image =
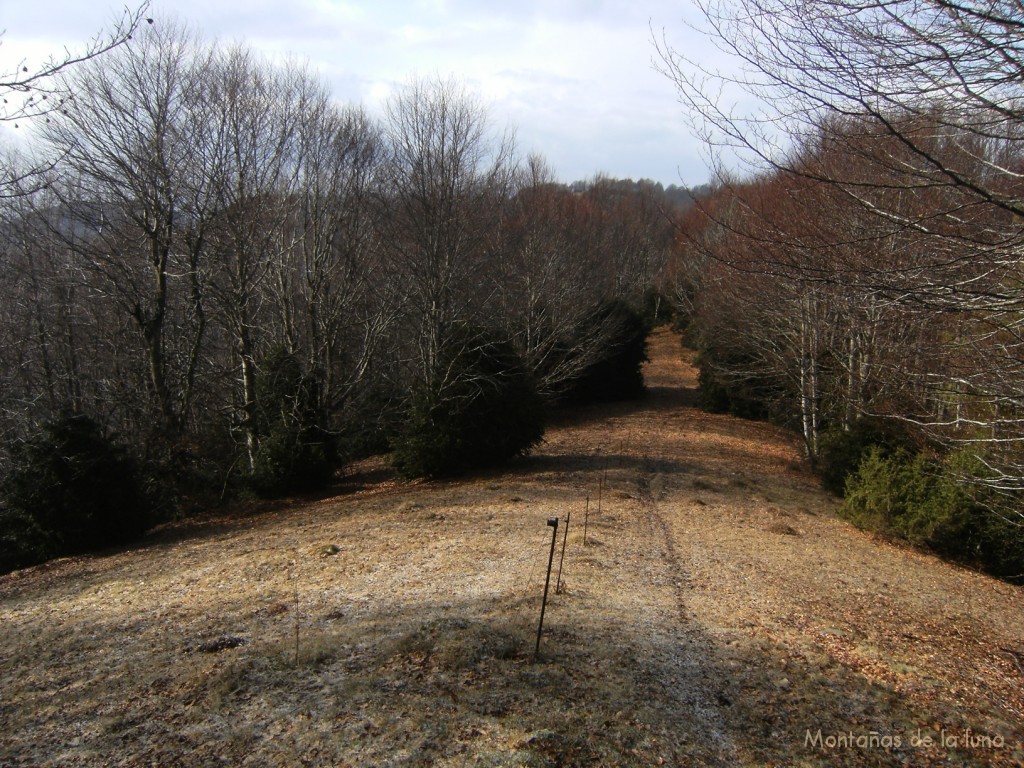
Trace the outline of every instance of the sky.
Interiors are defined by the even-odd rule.
[[[147,15],[174,19],[193,25],[205,39],[228,44],[242,42],[272,59],[291,57],[306,62],[325,79],[338,102],[361,105],[378,117],[388,96],[414,77],[454,78],[483,101],[496,128],[513,127],[521,155],[540,153],[563,182],[588,179],[597,174],[696,186],[709,178],[700,145],[688,131],[672,83],[654,69],[652,34],[666,32],[674,46],[692,55],[708,44],[683,23],[693,6],[685,0],[407,0],[153,0]],[[50,55],[78,49],[119,15],[126,4],[100,0],[0,0],[0,73],[24,64],[40,63]]]

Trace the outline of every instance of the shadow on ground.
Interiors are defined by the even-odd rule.
[[[89,720],[94,727],[78,737],[75,755],[88,762],[117,759],[119,765],[192,765],[248,759],[264,763],[403,766],[462,765],[514,766],[765,765],[927,765],[947,758],[963,765],[996,765],[1000,758],[1019,759],[995,750],[939,750],[910,744],[915,732],[940,739],[935,723],[954,733],[970,725],[943,707],[912,714],[896,692],[827,661],[802,660],[793,650],[751,640],[740,631],[713,634],[687,622],[643,640],[614,626],[592,626],[571,613],[572,593],[551,602],[541,658],[533,660],[536,600],[515,598],[392,605],[383,594],[378,608],[341,605],[305,620],[294,640],[286,631],[263,637],[241,618],[230,632],[242,642],[207,654],[168,627],[167,673],[144,682],[75,646],[75,640],[110,628],[73,621],[48,641],[64,645],[76,664],[50,682],[61,691],[29,686],[6,694],[5,716],[13,726],[26,717],[54,720],[53,727]],[[12,728],[0,743],[0,763],[35,753]],[[252,614],[227,599],[216,609],[239,618]],[[83,672],[107,669],[102,681]],[[61,699],[61,708],[45,706],[53,695]]]

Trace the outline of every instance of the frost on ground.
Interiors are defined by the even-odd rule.
[[[679,358],[678,339],[662,331],[653,338],[646,402],[586,410],[550,429],[544,446],[506,470],[457,482],[399,484],[378,460],[358,465],[330,499],[292,503],[255,515],[160,532],[135,550],[63,560],[0,578],[0,765],[100,766],[305,765],[357,766],[1018,765],[1024,762],[1024,675],[1011,651],[1023,649],[1024,590],[873,538],[835,519],[833,502],[802,466],[793,437],[771,426],[703,413],[693,407],[694,370]],[[571,515],[560,591],[552,587],[539,660],[533,653],[551,531],[545,520],[560,516],[556,569],[567,515]]]

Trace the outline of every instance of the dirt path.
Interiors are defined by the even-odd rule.
[[[380,463],[366,462],[330,498],[159,538],[136,550],[63,561],[0,578],[0,765],[109,765],[554,766],[559,765],[1018,765],[1024,763],[1024,676],[1003,648],[1023,650],[1024,591],[874,539],[835,519],[834,506],[801,464],[794,439],[772,426],[702,413],[694,407],[695,371],[680,358],[677,338],[661,332],[652,341],[647,401],[586,411],[551,429],[541,450],[501,472],[450,483],[396,484]],[[549,603],[540,661],[531,656],[550,541],[549,519],[571,513],[562,589]],[[590,495],[586,547],[581,525]]]

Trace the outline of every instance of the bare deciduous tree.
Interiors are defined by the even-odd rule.
[[[1020,395],[1024,360],[1019,283],[1024,247],[1022,176],[1024,169],[1024,17],[1018,3],[1001,1],[895,0],[880,3],[855,0],[813,0],[794,6],[779,0],[710,0],[699,3],[704,28],[737,65],[733,71],[714,71],[676,51],[665,34],[656,40],[662,71],[671,78],[697,132],[706,140],[720,171],[732,157],[744,157],[755,169],[821,184],[822,211],[812,215],[824,235],[811,251],[801,249],[801,238],[779,227],[763,226],[754,237],[774,246],[774,262],[762,264],[765,271],[804,281],[830,280],[895,310],[911,325],[930,328],[923,338],[930,355],[912,347],[889,376],[911,382],[896,416],[917,424],[935,440],[967,449],[989,465],[988,485],[1011,493],[1024,489],[1024,408]]]
[[[194,306],[189,314],[184,307],[199,298],[181,285],[181,277],[194,275],[204,227],[203,193],[196,188],[202,182],[192,161],[196,139],[188,129],[189,112],[200,99],[203,58],[191,33],[173,25],[160,25],[101,59],[90,60],[62,79],[64,89],[75,92],[76,98],[54,115],[42,134],[58,165],[49,186],[61,202],[52,234],[78,257],[80,268],[93,276],[96,285],[131,319],[141,338],[146,362],[146,384],[159,425],[170,433],[180,430],[190,407],[200,339],[202,335],[201,310]],[[169,360],[173,355],[184,355],[185,361]]]
[[[453,81],[414,80],[395,95],[386,107],[385,133],[391,153],[387,161],[382,195],[390,215],[382,237],[391,249],[393,272],[407,287],[408,308],[412,321],[419,375],[431,390],[438,390],[444,375],[440,365],[447,334],[456,321],[467,321],[487,306],[488,295],[480,295],[487,282],[483,277],[488,255],[496,250],[494,239],[515,171],[512,136],[492,134],[484,107]]]
[[[291,352],[300,352],[308,367],[321,378],[321,407],[328,411],[340,409],[355,386],[364,379],[395,316],[398,298],[379,274],[382,263],[382,247],[377,239],[374,198],[383,152],[379,131],[362,110],[336,108],[326,92],[311,101],[298,128],[298,192],[286,202],[291,211],[287,224],[293,245],[275,266],[273,285],[285,345]]]
[[[153,20],[145,16],[149,6],[147,0],[135,9],[127,8],[108,30],[98,34],[80,51],[65,50],[63,55],[52,55],[44,62],[30,65],[27,61],[7,65],[7,69],[0,69],[0,123],[11,123],[16,127],[23,121],[46,117],[63,109],[75,94],[66,88],[66,78],[77,66],[97,59],[130,41],[143,23],[153,24]],[[19,168],[12,162],[0,160],[0,199],[25,193],[41,183],[40,176],[47,166]],[[0,31],[0,51],[2,47],[4,31]]]
[[[220,318],[234,344],[240,384],[238,413],[251,467],[258,451],[256,384],[259,352],[272,323],[273,309],[265,301],[269,294],[267,283],[275,266],[294,245],[295,232],[287,227],[291,198],[298,193],[298,130],[306,110],[319,96],[319,87],[299,67],[273,68],[244,48],[234,47],[218,55],[207,75],[212,103],[210,134],[215,148],[211,154],[214,163],[210,170],[218,210],[208,240],[211,256],[209,284]]]

